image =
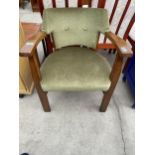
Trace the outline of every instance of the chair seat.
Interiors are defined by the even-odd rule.
[[[111,82],[109,78],[109,76],[111,69],[109,64],[105,58],[99,55],[91,49],[79,47],[67,47],[60,49],[51,54],[46,58],[41,67],[41,74],[42,78],[41,82],[41,86],[44,91],[75,91],[94,90],[99,90],[106,91],[109,89]]]

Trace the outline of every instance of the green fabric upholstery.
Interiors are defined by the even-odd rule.
[[[51,54],[46,58],[41,67],[41,76],[42,74],[41,86],[44,91],[54,91],[61,90],[68,91],[97,90],[107,91],[109,88],[111,83],[109,79],[109,75],[111,69],[109,64],[105,58],[99,55],[94,51],[90,49],[86,48],[78,47],[66,47],[61,49],[57,50],[52,54]]]
[[[52,8],[48,9],[45,9],[43,15],[43,20],[42,31],[46,32],[48,34],[54,33],[53,34],[55,46],[57,49],[68,45],[82,45],[93,48],[96,48],[96,46],[98,38],[98,34],[99,32],[104,33],[108,31],[109,31],[109,23],[107,10],[98,8]]]

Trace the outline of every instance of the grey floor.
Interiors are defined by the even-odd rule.
[[[20,118],[19,117],[20,125],[20,153],[27,152],[31,155],[100,155],[135,155],[135,149],[134,147],[135,143],[135,111],[131,107],[134,102],[127,83],[122,83],[122,78],[121,76],[116,88],[107,111],[103,113],[98,112],[99,107],[103,95],[102,92],[52,92],[48,93],[49,102],[52,108],[52,112],[48,113],[43,112],[39,99],[35,90],[32,95],[26,96],[22,99],[19,100]],[[32,11],[28,9],[24,10],[20,9],[20,17],[21,21],[34,22],[41,22],[40,15],[37,13],[32,13]],[[99,53],[107,58],[111,63],[113,60],[115,55],[100,51]],[[39,55],[41,60],[43,58],[43,54],[41,43],[38,48]]]

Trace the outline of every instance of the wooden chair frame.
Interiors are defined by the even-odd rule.
[[[120,19],[116,28],[116,30],[114,33],[110,32],[107,32],[104,34],[105,36],[103,43],[98,43],[97,45],[97,49],[108,49],[117,51],[115,61],[113,65],[112,70],[110,74],[111,85],[108,91],[104,92],[104,96],[100,107],[100,111],[104,112],[106,110],[118,80],[121,73],[123,62],[123,58],[126,57],[130,57],[132,56],[132,52],[130,48],[127,45],[125,41],[128,37],[131,29],[135,21],[135,13],[132,17],[123,36],[123,39],[117,36],[126,14],[131,3],[131,0],[127,0],[127,2]],[[49,104],[47,97],[47,92],[43,91],[40,85],[41,76],[39,66],[40,68],[40,65],[37,54],[36,49],[37,46],[40,41],[45,39],[45,44],[47,51],[46,55],[54,51],[53,50],[54,46],[54,42],[51,42],[50,36],[42,32],[41,32],[34,38],[33,38],[31,42],[26,43],[24,47],[21,49],[20,54],[21,56],[25,56],[29,58],[30,65],[34,82],[36,88],[42,104],[44,111],[48,112],[49,111],[51,110]],[[119,2],[119,0],[115,0],[109,20],[110,25],[111,24],[116,11],[117,6]],[[78,0],[77,7],[81,7],[84,5],[88,5],[88,7],[92,7],[92,0]],[[38,0],[39,8],[41,15],[43,15],[44,6],[43,1],[44,0]],[[106,0],[98,0],[97,8],[105,8]],[[50,7],[56,8],[56,0],[51,0],[53,5],[53,6]],[[65,2],[65,7],[68,8],[69,6],[69,0],[64,0]],[[108,43],[106,42],[107,38],[111,40],[112,43]]]
[[[40,69],[40,65],[36,48],[39,42],[46,38],[47,36],[45,32],[41,32],[36,36],[32,39],[32,40],[28,42],[21,48],[20,52],[20,56],[28,57],[29,59],[30,66],[34,83],[44,110],[46,112],[52,111],[51,110],[47,96],[47,92],[44,92],[41,87],[40,83],[41,77]],[[133,53],[132,52],[132,51],[128,46],[125,41],[111,32],[107,32],[106,31],[105,36],[111,40],[113,44],[117,51],[117,52],[114,64],[113,65],[112,70],[110,74],[111,85],[108,91],[104,92],[105,93],[101,104],[100,109],[101,112],[105,112],[109,103],[110,99],[112,95],[121,73],[123,62],[123,58],[126,57],[131,57]]]

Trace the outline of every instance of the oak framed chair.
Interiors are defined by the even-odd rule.
[[[36,89],[45,112],[51,111],[47,96],[47,92],[50,91],[68,90],[72,91],[87,90],[99,90],[104,92],[104,96],[101,103],[100,110],[101,112],[105,112],[109,103],[114,90],[122,70],[123,60],[124,57],[131,57],[133,53],[124,40],[119,37],[110,31],[109,24],[108,14],[106,9],[100,8],[52,8],[50,9],[45,9],[43,15],[43,22],[42,31],[34,38],[31,41],[27,42],[20,52],[20,56],[28,57],[29,59],[32,75]],[[111,69],[108,62],[105,58],[98,55],[95,51],[100,46],[101,46],[107,49],[112,47],[117,50],[115,61]],[[43,64],[41,65],[38,60],[38,56],[36,50],[38,43],[45,38],[46,40],[48,52],[50,50],[55,51],[48,55]],[[99,37],[101,33],[105,35],[105,37],[111,40],[112,44],[108,45],[98,45]]]

